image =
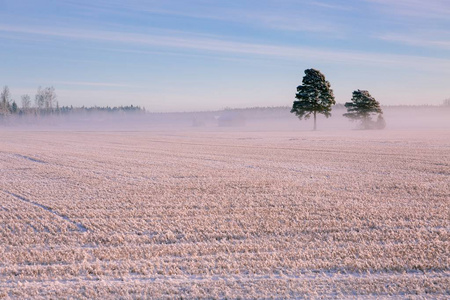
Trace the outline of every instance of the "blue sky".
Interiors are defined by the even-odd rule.
[[[219,109],[226,107],[278,106],[291,105],[306,68],[320,69],[330,82],[338,103],[349,101],[353,90],[366,89],[382,104],[439,104],[450,95],[450,0],[414,0],[304,1],[300,0],[254,1],[169,0],[165,1],[69,0],[0,0],[0,85],[9,85],[14,100],[19,101],[22,94],[30,94],[33,99],[38,86],[55,86],[60,105],[140,105],[151,111],[185,111]]]

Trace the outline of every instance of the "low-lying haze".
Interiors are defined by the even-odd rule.
[[[309,131],[313,129],[313,120],[299,120],[294,114],[290,113],[290,107],[274,107],[270,108],[231,109],[216,111],[168,113],[124,112],[75,112],[67,114],[41,116],[29,115],[10,116],[0,121],[0,130],[76,130],[99,131],[156,131],[160,130],[179,131],[302,131]],[[386,130],[450,130],[450,106],[392,106],[383,108],[383,116],[386,122]],[[351,121],[342,115],[347,111],[343,108],[334,108],[330,118],[326,118],[322,115],[318,115],[317,123],[319,131],[348,131],[361,129],[358,121]],[[371,119],[376,121],[376,116]]]

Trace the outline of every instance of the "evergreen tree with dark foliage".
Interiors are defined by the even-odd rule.
[[[383,113],[379,103],[375,98],[371,96],[367,90],[362,90],[358,90],[353,92],[351,102],[344,103],[347,109],[347,113],[342,115],[354,121],[361,121],[361,127],[364,129],[382,129],[385,127],[385,123],[384,119],[382,115]],[[379,115],[376,122],[372,120],[372,115]]]
[[[18,107],[15,101],[13,101],[11,105],[11,113],[16,114],[18,111]]]
[[[301,85],[297,87],[297,93],[295,98],[299,100],[294,101],[291,113],[295,113],[297,117],[301,120],[302,118],[309,119],[312,113],[314,117],[314,131],[317,128],[316,123],[317,113],[324,114],[327,118],[331,116],[331,108],[335,103],[335,99],[329,82],[325,80],[325,76],[318,70],[312,69],[307,69]]]

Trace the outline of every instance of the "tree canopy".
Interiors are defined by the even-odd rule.
[[[385,127],[385,122],[382,116],[383,113],[379,103],[375,98],[371,96],[367,90],[358,90],[354,91],[351,101],[344,104],[347,109],[347,113],[342,115],[354,121],[360,120],[363,129],[381,129]],[[375,122],[370,118],[374,115],[378,115],[377,121]]]
[[[312,113],[314,117],[314,130],[316,130],[316,113],[324,114],[327,118],[331,116],[331,106],[335,104],[335,99],[329,82],[325,80],[325,76],[318,70],[314,69],[306,69],[302,82],[304,84],[297,87],[297,92],[295,98],[298,99],[294,101],[291,113],[295,113],[299,119],[309,119]]]

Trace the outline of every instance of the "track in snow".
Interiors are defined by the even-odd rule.
[[[63,219],[68,222],[71,223],[76,226],[80,232],[87,232],[88,230],[83,224],[75,222],[68,217],[64,215],[59,214],[49,207],[33,201],[19,195],[10,192],[5,190],[3,190],[3,192],[12,196],[22,201],[33,205],[43,209],[49,212],[58,217]]]

